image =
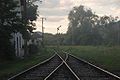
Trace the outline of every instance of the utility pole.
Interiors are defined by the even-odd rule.
[[[42,45],[44,48],[44,20],[45,20],[47,19],[43,17],[41,18],[42,20]]]
[[[21,7],[24,8],[20,10],[23,12],[21,12],[22,16],[22,20],[24,24],[25,28],[27,25],[27,1],[25,0],[20,0],[21,2]],[[25,49],[25,53],[27,56],[29,52],[28,51],[27,39],[25,37],[25,46],[24,51]]]
[[[61,24],[58,28],[57,26],[57,40],[58,38],[57,43],[58,45],[57,46],[59,49],[59,34],[58,33],[60,32],[58,32],[61,26]]]
[[[72,32],[71,36],[72,40],[72,45],[74,45],[74,31],[72,26],[72,31],[71,34]]]
[[[72,25],[72,23],[70,23],[71,31],[71,44],[74,45],[74,29]]]
[[[118,24],[118,46],[120,46],[120,22],[116,23]]]
[[[28,4],[30,0],[20,0],[21,5],[21,9],[22,13],[21,11],[22,16],[22,20],[25,26],[27,26],[27,5],[28,7],[27,3]],[[28,54],[28,50],[27,39],[25,39],[25,53]],[[42,3],[42,0],[40,0],[40,3]]]

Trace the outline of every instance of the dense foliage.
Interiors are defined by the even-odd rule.
[[[14,0],[1,0],[0,5],[0,57],[5,58],[7,58],[11,55],[10,52],[11,54],[14,50],[11,48],[14,47],[10,44],[10,40],[9,40],[11,37],[10,33],[11,34],[14,30],[15,32],[15,25],[18,25],[16,23],[20,22],[19,21],[19,19],[17,15],[18,12],[14,11],[15,9],[16,6],[17,8],[17,3],[15,2],[12,1]]]
[[[86,45],[99,45],[103,44],[112,45],[116,45],[120,44],[120,39],[119,41],[120,35],[119,36],[120,28],[120,21],[118,21],[118,17],[106,16],[107,15],[100,17],[102,16],[99,16],[94,13],[93,13],[91,9],[88,9],[81,5],[82,6],[76,7],[74,7],[70,12],[68,17],[69,21],[69,25],[67,33],[67,42],[69,42],[68,44]]]
[[[59,41],[59,44],[70,45],[109,45],[107,46],[116,45],[120,45],[120,19],[119,21],[118,17],[106,16],[108,15],[103,16],[99,16],[92,12],[92,10],[90,9],[85,8],[82,4],[81,6],[75,7],[71,10],[68,16],[69,23],[68,30],[66,34],[62,34],[50,35],[51,34],[47,35],[46,34],[47,43],[51,44],[55,43],[53,44],[58,44],[57,41]]]
[[[26,9],[28,10],[24,11],[27,13],[26,17],[23,14],[21,15],[25,17],[23,21],[22,17],[21,19],[20,12],[16,9],[20,7],[18,4],[18,2],[13,0],[1,0],[0,5],[0,58],[3,59],[13,59],[11,58],[15,56],[14,51],[14,46],[15,45],[11,44],[10,39],[12,38],[11,33],[15,32],[19,32],[23,34],[23,38],[28,40],[30,37],[30,32],[32,32],[34,28],[35,24],[32,21],[36,20],[38,15],[37,14],[37,5],[35,5],[31,2],[27,2]],[[25,18],[28,18],[26,20],[25,22]],[[37,1],[35,0],[30,0],[33,1]]]
[[[80,7],[74,7],[73,10],[71,10],[68,17],[69,21],[69,25],[67,33],[67,39],[68,37],[67,41],[72,43],[68,43],[70,44],[85,45],[100,45],[102,44],[115,45],[119,44],[120,39],[119,41],[120,34],[119,36],[120,26],[120,22],[116,19],[118,19],[118,17],[106,16],[107,15],[100,17],[102,16],[99,16],[94,13],[93,13],[91,9],[88,9],[83,6],[78,6]]]
[[[37,18],[39,15],[37,13],[38,5],[37,5],[33,3],[40,0],[27,0],[26,3],[27,3],[26,6],[26,18],[28,27],[27,27],[30,32],[31,32],[36,29],[35,26],[36,26],[34,22]]]

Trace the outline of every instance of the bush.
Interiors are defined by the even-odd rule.
[[[39,49],[38,50],[38,45],[32,44],[30,44],[28,48],[29,48],[29,54],[33,54],[38,53]]]

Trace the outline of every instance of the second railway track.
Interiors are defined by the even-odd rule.
[[[111,73],[96,66],[84,60],[78,58],[72,55],[68,54],[68,58],[66,62],[67,62],[67,63],[76,74],[80,79],[81,80],[120,80],[120,78],[117,76]]]

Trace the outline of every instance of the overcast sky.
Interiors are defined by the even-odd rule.
[[[67,18],[70,10],[73,10],[71,9],[75,6],[83,5],[88,8],[91,8],[93,12],[96,12],[96,14],[101,15],[109,15],[118,16],[120,19],[120,0],[41,0],[43,1],[42,4],[38,3],[39,5],[39,10],[38,8],[39,14],[39,16],[36,22],[37,30],[37,31],[41,31],[41,18],[39,17],[44,17],[48,20],[44,21],[45,32],[50,33],[51,33],[55,34],[56,32],[56,28],[61,25],[63,26],[61,27],[59,32],[61,33],[65,33],[67,31],[68,25],[69,22]]]

